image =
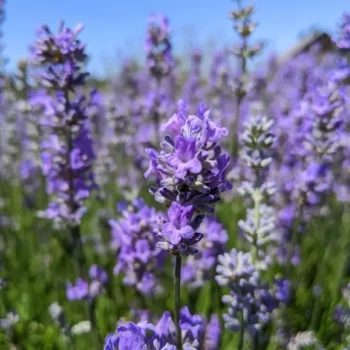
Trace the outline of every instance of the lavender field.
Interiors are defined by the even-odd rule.
[[[270,55],[255,32],[259,14],[250,4],[237,0],[227,10],[232,26],[232,45],[209,53],[199,49],[180,57],[174,54],[170,18],[156,14],[145,20],[143,57],[125,60],[115,76],[100,81],[88,73],[89,45],[80,39],[83,25],[70,27],[63,22],[52,28],[45,25],[35,34],[26,58],[19,61],[15,73],[6,69],[6,35],[1,28],[6,19],[6,1],[0,1],[0,349],[23,350],[162,350],[197,350],[350,349],[350,13],[345,13],[334,25],[334,34],[315,33],[285,54]]]

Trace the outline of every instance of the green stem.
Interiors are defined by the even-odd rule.
[[[229,153],[230,155],[237,156],[239,143],[238,142],[238,135],[237,135],[240,113],[241,103],[243,98],[237,95],[236,100],[235,110],[235,114],[232,126],[232,134],[229,147]]]
[[[254,335],[252,339],[252,350],[258,350],[259,348],[259,337],[258,335]]]
[[[88,274],[87,264],[84,253],[81,239],[80,226],[79,225],[71,227],[71,235],[73,242],[74,255],[78,274],[87,281],[89,277]],[[91,324],[92,336],[94,344],[97,350],[101,348],[100,339],[97,329],[96,324],[96,314],[95,310],[96,306],[94,299],[93,301],[87,303],[85,308],[86,308],[85,312],[89,319]]]
[[[81,239],[80,226],[79,225],[71,227],[71,237],[73,241],[73,246],[75,259],[77,270],[79,274],[82,278],[87,279],[88,277],[87,265],[83,249],[82,241]]]
[[[322,307],[321,303],[320,296],[317,296],[314,303],[311,320],[310,325],[310,329],[315,331],[316,332],[317,332],[319,325],[320,318],[322,311]]]
[[[155,136],[156,140],[155,141],[157,146],[159,146],[161,140],[160,127],[160,116],[157,110],[154,114],[155,132]],[[157,89],[157,104],[161,102],[158,100],[160,94],[161,84],[161,78],[157,78],[159,79],[156,79]],[[158,106],[155,107],[158,108]]]
[[[260,225],[260,208],[262,197],[259,189],[256,187],[253,197],[254,205],[254,216],[253,218],[255,231],[256,229],[257,231]],[[253,238],[252,251],[252,256],[253,264],[255,264],[258,260],[258,253],[257,238],[257,234],[255,233]]]
[[[177,350],[181,350],[182,348],[181,333],[180,324],[179,326],[180,316],[180,297],[181,275],[181,257],[178,253],[175,257],[174,281],[174,314],[176,329],[176,344]]]
[[[97,330],[96,319],[96,302],[97,301],[93,300],[88,304],[88,312],[91,325],[92,334],[95,348],[97,349],[101,349],[101,340],[99,334]]]
[[[241,326],[239,336],[239,341],[237,349],[239,350],[243,350],[244,348],[244,339],[245,329],[243,321],[243,312],[241,312]]]

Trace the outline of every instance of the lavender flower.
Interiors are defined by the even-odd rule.
[[[67,332],[69,327],[68,327],[64,310],[62,306],[57,302],[53,302],[49,307],[48,310],[51,317],[55,324],[61,329],[62,333],[66,333]]]
[[[13,312],[8,312],[5,318],[1,319],[0,320],[0,330],[1,328],[4,332],[8,332],[12,330],[15,324],[19,321],[20,317],[17,313]]]
[[[300,332],[293,336],[290,340],[287,346],[287,350],[294,350],[305,349],[309,347],[310,346],[315,346],[317,347],[315,348],[320,350],[324,349],[320,344],[314,333],[315,332],[310,331],[306,332]]]
[[[203,98],[204,93],[201,80],[201,66],[203,53],[199,50],[194,50],[191,56],[191,66],[188,75],[187,80],[183,87],[183,91],[182,96],[186,96],[186,103],[191,107],[195,108],[200,102]]]
[[[249,203],[253,202],[253,208],[247,210],[247,216],[245,221],[241,220],[237,223],[244,234],[244,238],[250,243],[255,264],[261,264],[260,268],[266,268],[267,257],[266,254],[266,246],[272,242],[277,241],[278,237],[276,231],[276,221],[277,217],[275,209],[269,205],[269,200],[276,190],[274,184],[265,181],[264,174],[268,165],[271,163],[272,159],[269,154],[269,149],[273,143],[274,137],[270,130],[273,124],[272,120],[269,120],[265,117],[257,115],[252,117],[250,121],[246,124],[246,129],[242,138],[243,147],[242,154],[242,158],[246,164],[252,171],[251,182],[244,182],[238,191]]]
[[[228,56],[226,50],[221,50],[214,53],[211,64],[209,75],[208,89],[207,93],[211,108],[211,114],[214,119],[220,121],[221,125],[230,126],[230,119],[234,105],[232,98],[232,89],[231,85],[232,73],[231,74],[232,69],[229,64]]]
[[[151,188],[151,192],[159,202],[167,204],[176,201],[183,205],[193,205],[198,211],[213,212],[212,206],[220,199],[220,193],[231,188],[231,186],[225,177],[226,171],[229,161],[229,157],[221,152],[221,148],[218,143],[227,133],[227,129],[219,127],[216,123],[210,120],[209,111],[199,116],[187,116],[184,105],[181,100],[178,105],[178,110],[162,128],[174,137],[166,136],[161,143],[162,150],[159,154],[155,149],[146,149],[151,160],[149,168],[145,175],[147,177],[152,173],[156,175],[158,188]]]
[[[83,69],[86,60],[85,47],[77,37],[83,26],[77,26],[75,30],[70,30],[61,23],[58,34],[54,35],[47,26],[41,28],[38,40],[33,48],[34,60],[39,68],[42,83],[47,90],[33,96],[32,103],[43,108],[45,117],[42,121],[42,125],[48,128],[49,134],[47,140],[42,143],[43,152],[42,156],[43,172],[47,179],[47,192],[53,199],[43,216],[52,219],[59,224],[78,225],[85,212],[82,201],[88,197],[95,186],[92,170],[92,164],[94,157],[92,142],[86,123],[87,117],[85,109],[85,98],[79,95],[79,90],[83,85],[88,74]]]
[[[333,317],[336,322],[341,326],[342,330],[342,342],[347,349],[350,345],[350,337],[348,336],[350,327],[350,284],[341,289],[342,295],[343,303],[336,306]]]
[[[220,343],[221,330],[219,318],[215,315],[212,315],[206,327],[206,330],[204,338],[204,349],[209,350],[213,350],[217,349]]]
[[[136,324],[131,322],[123,325],[119,325],[117,329],[117,334],[111,334],[106,337],[104,350],[146,349],[155,350],[175,350],[175,325],[171,317],[169,312],[166,311],[156,325],[145,321],[140,322]],[[206,325],[204,318],[199,315],[191,315],[188,308],[184,306],[180,313],[180,325],[182,333],[182,348],[187,350],[194,349],[200,349],[204,348],[209,350],[213,350],[218,348],[220,337],[220,329],[217,317],[213,315],[209,323]]]
[[[348,13],[344,13],[341,24],[340,29],[339,37],[336,41],[337,47],[347,52],[350,50],[350,14]]]
[[[187,206],[183,206],[177,202],[173,202],[168,211],[168,220],[160,219],[158,223],[158,227],[156,231],[159,241],[157,245],[160,249],[167,250],[174,254],[181,254],[188,255],[196,253],[198,250],[192,246],[201,240],[204,234],[196,232],[203,218],[203,215],[198,215],[192,219],[192,217],[195,211],[195,207],[189,205]]]
[[[233,53],[237,58],[239,62],[239,74],[234,83],[234,90],[236,97],[235,114],[232,126],[233,137],[231,138],[230,153],[236,153],[238,149],[238,144],[237,131],[238,129],[241,110],[241,105],[248,92],[248,84],[247,71],[248,61],[257,56],[262,49],[262,44],[260,43],[256,45],[249,45],[249,39],[255,30],[257,24],[251,19],[254,12],[254,6],[250,6],[242,7],[241,0],[236,0],[237,6],[237,10],[231,12],[230,17],[233,22],[233,26],[236,32],[239,37],[240,41],[233,49]]]
[[[157,228],[157,223],[161,214],[154,209],[146,206],[142,199],[135,199],[131,205],[126,207],[121,210],[123,217],[119,220],[110,220],[109,222],[112,229],[112,245],[118,254],[118,262],[114,270],[114,274],[125,273],[124,283],[133,286],[142,293],[156,293],[161,290],[159,282],[156,276],[156,271],[160,269],[163,265],[164,255],[162,251],[157,248],[153,232]]]
[[[252,263],[252,258],[250,253],[239,252],[235,249],[232,249],[230,253],[225,253],[218,257],[219,264],[216,269],[218,274],[216,277],[217,282],[221,285],[226,285],[233,281],[241,281],[244,283],[251,278],[254,274],[255,269]]]
[[[278,306],[280,301],[286,301],[286,290],[289,286],[282,285],[278,282],[276,291],[270,290],[267,284],[262,283],[260,275],[253,263],[252,257],[250,253],[245,253],[232,249],[230,253],[226,253],[219,256],[219,264],[216,269],[217,273],[216,279],[219,284],[223,286],[227,285],[230,289],[230,294],[222,297],[223,302],[228,305],[227,313],[223,316],[225,323],[225,327],[234,331],[241,330],[243,333],[246,329],[254,340],[257,336],[258,337],[263,328],[271,322],[273,312]]]
[[[218,261],[218,255],[223,253],[225,249],[225,245],[228,239],[228,234],[220,223],[212,217],[205,217],[198,230],[204,233],[203,237],[197,245],[198,253],[188,257],[183,267],[182,276],[182,280],[192,288],[202,287],[205,281],[211,281],[213,278],[213,274]]]
[[[170,37],[170,32],[169,23],[167,18],[161,15],[159,15],[150,17],[147,32],[146,46],[147,62],[148,67],[152,76],[153,76],[158,80],[162,79],[165,76],[169,75],[174,64],[171,49]]]
[[[226,171],[230,158],[225,154],[221,154],[221,149],[218,143],[227,133],[226,128],[221,128],[209,119],[209,110],[198,116],[187,116],[184,104],[181,100],[178,105],[178,112],[172,116],[162,128],[175,136],[175,142],[171,136],[166,136],[161,143],[162,150],[159,154],[155,149],[146,149],[151,160],[149,168],[145,174],[146,178],[151,173],[156,175],[158,188],[154,187],[150,189],[156,200],[170,206],[168,213],[168,222],[160,219],[157,234],[161,240],[158,246],[173,253],[192,254],[198,251],[192,246],[201,240],[203,235],[196,232],[204,216],[200,214],[193,217],[196,212],[213,212],[213,206],[220,198],[220,193],[232,187],[225,177]]]
[[[107,283],[108,279],[107,273],[101,268],[96,265],[91,265],[89,272],[90,281],[88,282],[80,278],[77,279],[75,285],[70,284],[72,283],[67,283],[66,293],[67,299],[71,301],[78,300],[82,300],[84,299],[91,300],[95,298],[102,293],[104,285]]]

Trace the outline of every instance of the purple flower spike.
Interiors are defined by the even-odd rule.
[[[188,172],[189,173],[196,174],[200,173],[202,169],[202,165],[200,161],[195,157],[196,151],[196,140],[193,138],[187,139],[181,136],[177,136],[175,140],[175,155],[169,159],[169,163],[172,167],[176,168],[175,175],[180,179],[184,179]]]
[[[161,15],[156,15],[158,16],[153,16],[149,19],[149,23],[147,31],[146,45],[145,46],[147,57],[147,64],[151,74],[157,79],[159,80],[166,76],[170,74],[173,66],[174,62],[172,55],[172,48],[170,40],[170,31],[169,22],[167,18]]]
[[[155,325],[145,320],[136,324],[132,322],[119,325],[117,329],[117,334],[110,334],[105,339],[105,343],[104,350],[159,350],[176,350],[176,346],[175,325],[170,314],[167,310]],[[220,326],[217,317],[213,314],[207,326],[203,317],[199,315],[192,315],[187,307],[183,307],[180,312],[180,325],[182,333],[182,349],[195,350],[203,349],[214,350],[218,348],[220,333]]]
[[[78,300],[82,300],[84,299],[91,300],[95,298],[103,292],[104,285],[108,282],[108,278],[107,274],[103,269],[96,265],[92,265],[89,271],[90,278],[89,282],[82,279],[78,278],[75,285],[70,284],[72,283],[67,283],[66,292],[67,299],[71,301]]]
[[[230,158],[222,152],[219,143],[223,137],[227,135],[227,129],[220,127],[210,119],[210,112],[205,110],[202,103],[198,109],[198,116],[192,115],[187,115],[183,101],[179,101],[178,110],[160,130],[170,132],[171,136],[164,137],[161,143],[162,152],[151,149],[146,150],[150,159],[149,168],[145,174],[146,178],[153,173],[156,177],[157,187],[151,187],[150,191],[158,202],[162,203],[169,207],[168,214],[168,221],[160,219],[156,233],[159,239],[158,247],[176,254],[192,255],[199,251],[193,246],[202,239],[203,234],[196,232],[205,214],[213,212],[215,203],[219,202],[221,193],[232,188],[231,184],[226,179],[226,173]]]
[[[95,264],[90,267],[89,274],[91,279],[99,281],[103,284],[107,283],[108,281],[108,276],[106,272],[101,268],[97,265]]]
[[[88,283],[80,278],[77,278],[75,286],[70,283],[67,284],[67,289],[66,291],[67,299],[71,301],[85,299],[88,295],[88,291],[89,287]]]
[[[157,270],[162,269],[164,257],[164,252],[157,248],[153,231],[157,228],[158,219],[162,216],[152,208],[148,207],[141,199],[135,199],[131,205],[124,204],[123,206],[119,206],[123,217],[118,220],[110,220],[109,223],[112,229],[112,245],[118,255],[118,261],[113,273],[117,274],[122,273],[125,275],[123,282],[128,285],[133,286],[142,293],[157,293],[161,291],[161,286],[155,274]]]
[[[80,25],[72,30],[61,23],[57,35],[53,34],[47,26],[43,26],[39,32],[39,37],[32,50],[34,63],[38,68],[38,72],[43,89],[30,98],[31,106],[40,108],[43,116],[41,124],[47,139],[42,142],[42,170],[47,182],[47,192],[50,196],[52,202],[42,216],[51,219],[59,226],[79,226],[82,217],[86,211],[83,205],[83,200],[89,197],[92,190],[96,188],[92,168],[95,157],[93,150],[93,144],[89,129],[87,107],[89,103],[81,93],[81,89],[84,85],[88,73],[83,69],[87,58],[85,51],[85,45],[80,42],[78,35],[82,29]]]
[[[197,250],[191,246],[202,240],[203,234],[196,232],[195,229],[198,228],[203,216],[198,216],[193,219],[193,215],[196,207],[190,206],[183,206],[177,202],[173,202],[168,211],[168,215],[169,221],[167,221],[160,219],[158,225],[158,229],[155,231],[159,239],[157,246],[162,249],[170,251],[175,254],[179,252],[187,255],[192,254],[197,252]]]
[[[165,224],[163,227],[163,235],[169,238],[169,242],[174,245],[178,244],[182,239],[192,239],[195,233],[193,229],[189,224],[191,220],[192,216],[194,212],[194,207],[190,206],[184,207],[179,204],[175,202],[171,206],[168,211],[168,215],[170,222]]]

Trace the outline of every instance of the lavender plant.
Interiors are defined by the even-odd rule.
[[[273,55],[256,66],[250,64],[263,47],[251,42],[256,26],[253,20],[254,8],[236,0],[237,8],[230,16],[240,41],[232,50],[238,66],[235,70],[229,51],[217,44],[208,51],[203,47],[174,59],[168,19],[161,15],[152,16],[147,28],[144,66],[136,57],[126,57],[107,78],[93,77],[87,79],[85,46],[79,40],[80,28],[70,29],[62,25],[56,34],[44,26],[29,58],[20,60],[16,72],[4,69],[1,34],[0,64],[0,348],[35,349],[39,348],[80,349],[101,348],[98,336],[116,331],[105,338],[105,349],[323,349],[348,349],[348,287],[340,288],[349,282],[349,203],[350,199],[349,94],[349,15],[344,14],[335,40],[321,33],[301,41],[300,45],[284,54]],[[175,258],[175,301],[170,292],[172,283],[167,261],[168,252]],[[228,135],[230,151],[236,157],[227,176],[230,162],[222,143]],[[4,1],[0,1],[0,35],[4,17]],[[40,215],[51,220],[38,220],[37,209],[46,208]],[[40,162],[47,186],[38,172]],[[158,201],[154,208],[149,206],[152,196]],[[143,190],[154,180],[149,195]],[[167,312],[174,301],[174,316]],[[222,316],[226,330],[219,330]],[[207,101],[212,111],[207,110],[202,100]],[[78,271],[71,268],[74,259]],[[11,21],[4,29],[11,31]]]
[[[202,222],[199,231],[206,233],[201,240],[197,244],[198,253],[194,255],[190,255],[183,266],[182,273],[182,280],[184,284],[188,284],[192,288],[200,288],[208,281],[212,281],[218,261],[218,256],[224,252],[228,239],[228,235],[226,231],[220,223],[214,218],[208,215]]]
[[[268,285],[263,283],[258,268],[254,265],[251,253],[238,252],[235,248],[229,252],[219,256],[219,262],[216,279],[220,286],[228,286],[231,294],[223,296],[222,301],[228,305],[228,311],[224,315],[225,327],[235,332],[240,330],[237,348],[242,350],[244,346],[245,333],[248,332],[250,336],[251,348],[256,350],[259,345],[259,337],[264,329],[271,321],[273,311],[277,308],[280,301],[284,303],[286,294],[285,284],[277,284],[277,292],[270,289]]]
[[[161,90],[161,85],[165,77],[170,75],[174,65],[174,60],[172,54],[172,46],[170,40],[170,28],[168,19],[164,16],[159,14],[155,16],[150,16],[147,32],[145,49],[146,51],[146,62],[151,76],[155,81],[154,97],[152,102],[151,115],[154,122],[156,138],[156,144],[158,144],[160,140],[159,134],[159,130],[162,114],[160,108],[164,93]]]
[[[120,204],[123,217],[119,220],[110,220],[110,224],[112,228],[112,246],[117,252],[118,261],[114,269],[114,274],[124,273],[124,283],[135,288],[140,292],[146,295],[159,293],[162,290],[160,281],[156,276],[156,272],[161,270],[164,264],[164,252],[156,247],[153,231],[157,228],[157,220],[161,214],[146,205],[142,199],[134,199],[131,206]]]
[[[80,42],[78,35],[82,29],[81,24],[72,31],[61,22],[57,35],[53,34],[47,26],[43,26],[39,31],[39,38],[33,48],[33,60],[38,68],[43,89],[33,97],[33,104],[42,107],[44,116],[40,121],[45,128],[47,137],[42,143],[42,169],[47,181],[46,189],[51,199],[49,206],[41,215],[51,220],[60,227],[67,227],[76,259],[78,273],[84,280],[88,277],[87,265],[82,245],[80,224],[86,209],[83,205],[83,200],[88,198],[95,185],[92,167],[94,156],[92,140],[87,124],[86,101],[82,91],[88,74],[84,69],[86,58],[85,45]],[[89,303],[89,312],[92,325],[95,329],[94,303]],[[98,338],[95,330],[94,335],[95,342],[98,347]]]
[[[252,203],[253,207],[247,210],[247,217],[245,221],[241,220],[237,223],[244,233],[244,237],[251,245],[251,251],[254,264],[257,265],[266,263],[268,258],[266,247],[269,244],[278,239],[275,228],[276,224],[276,214],[273,206],[269,205],[268,201],[276,190],[275,185],[265,179],[266,168],[272,161],[269,150],[272,145],[274,140],[274,136],[271,132],[273,121],[259,115],[253,117],[247,124],[246,129],[242,137],[243,150],[242,151],[242,157],[248,167],[252,170],[251,181],[244,181],[239,190],[240,194],[246,197],[248,201]]]
[[[176,327],[174,321],[172,320],[170,312],[166,311],[156,325],[146,321],[142,321],[138,323],[129,323],[118,326],[117,330],[117,334],[111,334],[106,337],[104,350],[127,349],[141,349],[145,348],[155,350],[164,350],[166,349],[173,350],[177,349],[176,341]],[[219,346],[221,332],[219,323],[216,316],[212,316],[208,324],[201,315],[192,315],[187,307],[183,307],[180,312],[180,324],[182,340],[182,344],[181,349],[203,349],[214,350]]]
[[[234,0],[237,4],[237,10],[231,11],[230,18],[233,22],[233,27],[239,38],[239,42],[233,49],[233,54],[237,57],[239,64],[239,70],[237,79],[234,82],[234,90],[236,99],[235,112],[232,127],[233,136],[230,141],[230,154],[237,154],[238,146],[238,142],[237,133],[239,124],[241,104],[248,91],[248,62],[256,56],[257,56],[262,49],[262,44],[250,45],[249,42],[250,37],[254,32],[257,25],[255,21],[252,20],[252,16],[254,12],[254,6],[252,5],[244,7],[242,5],[242,0]]]
[[[225,177],[230,158],[225,153],[221,153],[221,148],[218,143],[227,134],[227,130],[218,126],[215,122],[211,121],[208,110],[196,116],[187,116],[183,100],[178,103],[178,112],[161,128],[171,134],[163,138],[161,144],[162,150],[159,154],[155,149],[148,149],[147,152],[150,158],[150,166],[145,176],[153,173],[156,177],[157,186],[150,189],[156,200],[168,206],[168,220],[160,219],[157,231],[158,242],[157,247],[168,251],[175,256],[174,286],[175,301],[174,310],[177,339],[176,343],[177,349],[181,349],[181,339],[179,321],[180,286],[181,280],[181,255],[194,255],[198,250],[194,247],[205,235],[196,231],[204,217],[204,213],[213,212],[213,206],[220,200],[220,193],[232,187]]]

